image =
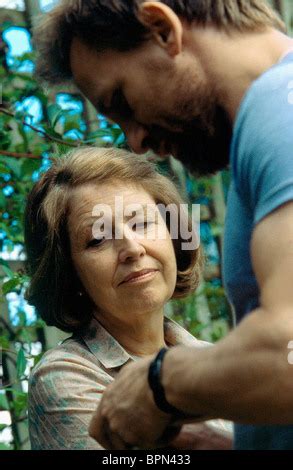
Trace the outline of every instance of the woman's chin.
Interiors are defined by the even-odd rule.
[[[144,296],[142,292],[134,298],[130,299],[129,297],[126,302],[121,303],[121,308],[123,304],[124,309],[126,316],[130,312],[136,312],[140,315],[146,313],[163,311],[164,307],[166,303],[166,297],[163,298],[160,294],[155,295],[154,293],[149,293],[145,295]]]

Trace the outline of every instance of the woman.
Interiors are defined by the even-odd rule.
[[[27,270],[32,280],[26,296],[47,324],[71,333],[71,337],[44,355],[33,371],[29,386],[29,424],[32,449],[102,449],[88,434],[88,426],[104,390],[115,378],[121,367],[129,361],[153,355],[163,346],[169,347],[180,343],[201,347],[207,345],[196,339],[173,321],[164,318],[164,306],[172,298],[184,297],[197,288],[200,268],[199,249],[182,250],[182,238],[171,239],[170,224],[186,222],[191,229],[191,221],[184,212],[177,210],[183,202],[174,184],[156,171],[154,165],[138,156],[116,149],[100,149],[87,147],[72,152],[65,157],[54,160],[52,167],[45,173],[29,195],[25,216],[25,239],[27,255]],[[230,439],[205,424],[210,447],[230,447]],[[198,425],[187,425],[186,440],[191,446]],[[172,204],[169,216],[165,217],[161,208]]]

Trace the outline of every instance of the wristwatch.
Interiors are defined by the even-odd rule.
[[[161,382],[162,366],[163,361],[164,357],[168,350],[167,348],[161,348],[154,360],[150,364],[148,375],[148,382],[151,389],[153,393],[154,400],[158,408],[162,411],[166,413],[171,414],[176,418],[182,418],[186,417],[186,414],[175,407],[168,402],[165,395],[165,391],[163,386]]]

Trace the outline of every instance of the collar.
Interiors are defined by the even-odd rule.
[[[101,324],[96,318],[93,318],[87,328],[80,335],[89,349],[102,364],[107,369],[120,367],[130,360],[132,361],[140,360],[135,356],[131,356],[120,344]],[[170,319],[164,316],[164,336],[166,343],[172,346],[180,345],[200,347],[210,346],[210,343],[198,340],[177,323]]]

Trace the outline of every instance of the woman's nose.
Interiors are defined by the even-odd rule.
[[[146,253],[145,247],[141,244],[139,238],[138,240],[133,232],[133,234],[129,233],[125,233],[126,231],[124,233],[123,240],[122,238],[120,248],[119,255],[119,260],[120,262],[124,262],[128,260],[134,260],[138,259]]]
[[[130,146],[134,153],[138,154],[142,154],[146,153],[149,149],[149,148],[146,144],[146,138],[149,137],[149,133],[147,129],[143,125],[136,123],[132,123],[125,129],[125,133],[128,141],[129,146]]]

